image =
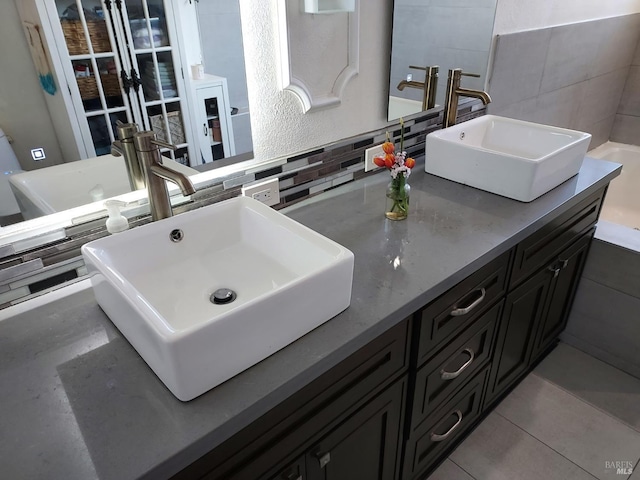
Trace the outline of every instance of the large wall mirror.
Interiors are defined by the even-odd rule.
[[[460,68],[465,72],[478,74],[479,77],[464,77],[463,84],[466,88],[483,89],[485,85],[497,0],[395,0],[394,5],[388,120],[390,121],[423,111],[423,99],[431,93],[425,91],[425,79],[428,67],[438,66],[438,79],[433,83],[435,90],[434,100],[424,109],[435,108],[443,104],[449,69]]]
[[[192,173],[233,165],[252,158],[253,150],[241,28],[239,0],[174,1],[168,0],[125,0],[118,2],[99,0],[14,0],[8,0],[0,6],[0,172],[0,205],[0,231],[16,223],[107,198],[130,191],[124,160],[111,156],[111,144],[116,137],[116,121],[135,122],[144,130],[154,130],[161,139],[177,145],[177,151],[165,150],[163,156],[177,168]]]

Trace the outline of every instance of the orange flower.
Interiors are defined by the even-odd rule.
[[[384,159],[385,165],[388,168],[390,168],[394,165],[395,161],[395,155],[389,153],[385,155]]]
[[[385,161],[382,157],[374,157],[373,161],[375,165],[376,165],[379,167],[384,167],[386,166]]]
[[[388,141],[382,144],[382,148],[385,154],[393,154],[395,150],[394,144]]]
[[[404,164],[410,169],[414,168],[415,164],[415,160],[412,158],[410,157],[405,160]]]

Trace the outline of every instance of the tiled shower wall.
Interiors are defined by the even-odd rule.
[[[618,109],[610,139],[614,141],[629,144],[640,145],[640,40],[634,58],[632,62]]]
[[[501,35],[497,36],[492,71],[490,75],[489,90],[493,100],[488,109],[488,113],[589,132],[593,135],[591,149],[609,140],[632,62],[637,63],[634,57],[640,36],[640,13],[591,21]],[[640,118],[636,117],[636,125],[640,126]],[[636,110],[640,113],[640,102]]]

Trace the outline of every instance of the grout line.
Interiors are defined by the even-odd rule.
[[[634,472],[640,468],[640,458],[635,464],[633,468],[632,474],[626,479],[629,480],[630,480],[633,475]]]
[[[584,346],[589,347],[596,351],[600,354],[609,357],[619,359],[621,363],[629,364],[634,368],[634,364],[616,355],[616,354],[602,348],[602,347],[564,330],[561,334],[570,337],[574,341]],[[564,344],[569,346],[604,363],[609,366],[631,377],[636,380],[640,380],[640,376],[634,374],[617,366],[612,363],[584,350],[576,344],[561,340]],[[601,320],[587,314],[579,312],[573,315],[580,315],[592,320]]]
[[[541,440],[529,432],[513,422],[509,419],[499,413],[494,409],[493,413],[497,414],[523,432],[535,440],[548,448],[569,462],[573,464],[588,475],[594,479],[598,480],[598,477],[597,477],[588,471],[580,465],[576,463]]]
[[[601,358],[599,358],[587,352],[576,346],[566,342],[560,339],[560,343],[579,351],[579,352],[592,358],[632,378],[640,383],[640,378],[631,373],[621,369],[620,367],[616,366]],[[612,357],[614,355],[591,343],[585,340],[583,340],[571,334],[567,334],[569,335],[577,340],[600,350],[605,353],[609,353]]]
[[[448,458],[449,462],[450,461],[464,472],[468,475],[474,480],[478,480],[476,477],[471,474],[472,473],[468,471],[460,465],[455,462],[454,460],[449,457]]]
[[[613,415],[612,413],[602,409],[602,408],[577,395],[577,394],[566,389],[562,386],[532,371],[531,374],[532,375],[568,394],[585,404],[604,414],[613,420],[616,421],[622,425],[627,427],[640,435],[640,428],[637,427],[628,423],[622,419]]]

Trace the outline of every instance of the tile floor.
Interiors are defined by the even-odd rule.
[[[589,480],[597,479],[640,480],[640,379],[631,376],[572,347],[562,343],[500,404],[428,479],[435,480]],[[615,462],[622,462],[617,466],[628,467],[627,473],[616,471]]]

